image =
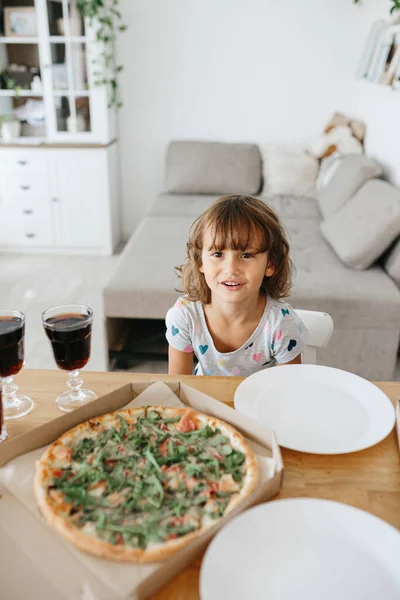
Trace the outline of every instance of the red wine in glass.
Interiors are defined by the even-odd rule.
[[[48,318],[44,324],[46,333],[51,342],[56,363],[59,368],[68,371],[80,370],[86,365],[90,357],[92,323],[87,321],[85,316],[75,313],[67,313]]]
[[[3,385],[3,401],[4,419],[10,419],[22,417],[28,413],[34,406],[33,401],[28,397],[17,394],[18,386],[14,383],[13,376],[19,373],[23,365],[24,357],[25,317],[20,311],[9,310],[4,310],[0,312],[0,375]]]
[[[4,420],[4,413],[2,397],[2,382],[0,378],[0,444],[7,436],[7,431]]]
[[[0,316],[0,374],[3,378],[15,375],[21,370],[24,358],[24,334],[25,330],[24,321],[20,318],[16,316]]]
[[[83,382],[78,373],[87,363],[90,356],[93,310],[84,305],[65,305],[52,308],[45,311],[42,316],[42,322],[46,333],[51,343],[55,360],[58,367],[69,372],[69,379],[67,383],[69,390],[60,395],[56,401],[60,409],[68,412],[94,399],[96,395],[90,390],[81,389]]]

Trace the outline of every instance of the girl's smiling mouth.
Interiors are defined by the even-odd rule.
[[[224,281],[222,281],[221,284],[228,289],[232,291],[235,291],[242,288],[245,284],[244,283],[228,280]]]

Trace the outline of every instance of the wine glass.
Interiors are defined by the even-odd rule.
[[[55,360],[59,368],[69,372],[69,378],[67,384],[69,390],[61,394],[56,401],[61,410],[69,412],[96,398],[96,394],[92,390],[81,389],[83,382],[79,375],[79,370],[83,368],[88,362],[90,356],[93,310],[85,305],[63,305],[48,309],[42,315],[42,322],[46,333],[51,342]]]
[[[19,418],[25,415],[31,411],[34,405],[32,399],[26,396],[17,394],[18,387],[14,382],[14,376],[21,370],[24,360],[25,317],[23,313],[15,310],[0,310],[0,376],[2,379],[2,384],[4,416],[4,420]]]
[[[6,439],[7,435],[7,431],[4,420],[3,408],[2,395],[2,381],[0,378],[0,443]]]

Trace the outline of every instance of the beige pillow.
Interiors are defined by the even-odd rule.
[[[319,164],[317,159],[309,154],[306,150],[295,147],[266,144],[260,145],[263,167],[263,179],[264,183],[261,196],[264,198],[275,195],[291,195],[311,197],[316,198],[316,187],[315,187]]]
[[[385,270],[396,283],[400,286],[400,237],[390,250],[384,260],[383,265]]]
[[[261,158],[259,149],[256,144],[180,140],[170,142],[166,157],[165,190],[171,194],[214,194],[218,195],[235,194],[255,194],[259,192],[261,185]]]
[[[400,191],[389,184],[379,180],[370,180],[339,211],[321,224],[321,231],[324,237],[332,247],[341,260],[347,265],[356,269],[367,269],[383,253],[400,233]]]
[[[322,215],[326,219],[334,214],[353,197],[356,192],[362,187],[364,183],[370,180],[381,176],[382,172],[382,168],[374,159],[361,155],[350,155],[342,157],[328,184],[318,192],[318,202]]]

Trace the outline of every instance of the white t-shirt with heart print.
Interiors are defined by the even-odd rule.
[[[306,328],[289,304],[268,298],[260,322],[248,340],[241,347],[234,351],[226,353],[219,352],[215,347],[213,340],[207,326],[203,308],[201,302],[193,302],[182,296],[168,312],[166,318],[166,338],[172,347],[183,352],[194,352],[198,362],[193,374],[200,375],[211,375],[248,376],[263,369],[271,367],[278,363],[287,363],[296,358],[305,348],[309,336]]]

